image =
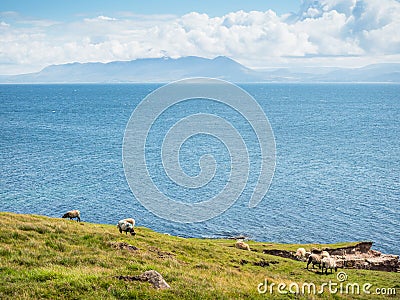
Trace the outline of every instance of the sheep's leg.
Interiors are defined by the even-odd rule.
[[[309,266],[312,261],[311,256],[308,260],[306,269],[309,270]]]

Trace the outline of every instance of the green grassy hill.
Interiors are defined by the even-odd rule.
[[[304,282],[313,283],[317,286],[329,281],[338,282],[335,274],[322,275],[305,269],[305,263],[279,257],[262,254],[263,249],[279,249],[295,251],[300,245],[249,242],[252,251],[239,250],[233,247],[235,240],[188,239],[161,234],[142,227],[137,228],[135,237],[119,233],[115,225],[93,224],[33,215],[21,215],[9,213],[0,213],[0,299],[181,299],[267,299],[271,298],[306,299],[314,298],[331,299],[387,299],[389,296],[368,295],[330,294],[326,288],[322,295],[280,295],[275,287],[273,293],[259,294],[256,287],[267,278],[268,283],[297,283],[300,287]],[[374,294],[376,288],[396,288],[396,294],[388,299],[399,298],[400,292],[400,273],[359,270],[344,270],[348,276],[347,282],[357,283],[361,286],[366,283],[372,284],[370,291]],[[158,271],[172,288],[158,291],[147,282],[119,280],[116,276],[125,275],[134,276],[151,269]],[[335,247],[347,245],[352,243],[343,243],[335,245],[302,245],[307,248],[328,246]],[[138,250],[123,249],[123,242],[135,246]]]

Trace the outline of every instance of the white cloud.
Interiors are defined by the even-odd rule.
[[[38,28],[43,27],[49,27],[58,24],[60,24],[60,22],[58,22],[50,20],[36,20],[32,19],[30,20],[22,20],[18,21],[18,24],[21,25],[29,26]]]
[[[329,64],[345,60],[357,63],[372,61],[384,61],[387,56],[392,61],[400,58],[400,3],[395,0],[303,0],[298,14],[278,16],[274,11],[233,12],[224,16],[214,17],[194,12],[178,17],[171,15],[138,15],[120,12],[117,18],[101,15],[94,18],[85,18],[80,21],[63,24],[48,20],[22,20],[10,12],[0,14],[0,73],[20,72],[25,66],[26,70],[39,69],[50,64],[74,62],[125,60],[147,57],[161,57],[165,55],[176,57],[191,55],[210,57],[225,55],[254,67],[263,67],[279,63],[298,63],[309,64],[325,62]],[[14,15],[14,22],[6,18]]]
[[[87,18],[83,19],[87,22],[91,22],[104,21],[117,21],[117,19],[115,18],[105,16],[101,15],[95,18]]]

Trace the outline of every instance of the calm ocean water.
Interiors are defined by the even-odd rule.
[[[360,84],[260,84],[242,85],[259,103],[268,117],[276,138],[277,159],[276,170],[269,192],[256,208],[251,209],[247,207],[256,176],[250,176],[248,186],[235,204],[223,214],[206,222],[191,224],[180,224],[161,219],[149,212],[134,198],[125,179],[122,162],[122,143],[125,127],[133,110],[145,96],[160,85],[0,85],[0,167],[0,211],[41,214],[56,217],[70,209],[80,209],[84,221],[114,224],[121,218],[133,216],[139,225],[175,235],[201,237],[223,237],[243,234],[255,240],[294,243],[370,240],[375,241],[375,249],[400,255],[400,85]],[[182,189],[165,181],[158,148],[169,126],[184,116],[199,112],[216,112],[235,123],[245,136],[249,126],[236,113],[207,100],[193,100],[171,109],[157,121],[149,139],[148,163],[153,172],[153,180],[160,185],[159,189],[180,201],[203,201],[225,184],[229,169],[226,149],[213,138],[199,135],[182,145],[182,168],[192,176],[199,172],[197,159],[211,148],[219,167],[213,181],[199,192]],[[258,148],[254,144],[254,136],[250,133],[245,139],[251,153],[257,155]]]

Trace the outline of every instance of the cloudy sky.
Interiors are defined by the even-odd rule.
[[[400,62],[400,0],[267,0],[251,1],[225,0],[221,1],[199,0],[146,1],[100,0],[63,1],[55,0],[30,1],[2,0],[0,4],[0,74],[15,74],[39,71],[47,65],[74,62],[102,62],[164,56],[177,57],[193,55],[211,58],[221,55],[230,57],[247,66],[254,68],[318,66],[347,66],[356,67],[379,62]]]

